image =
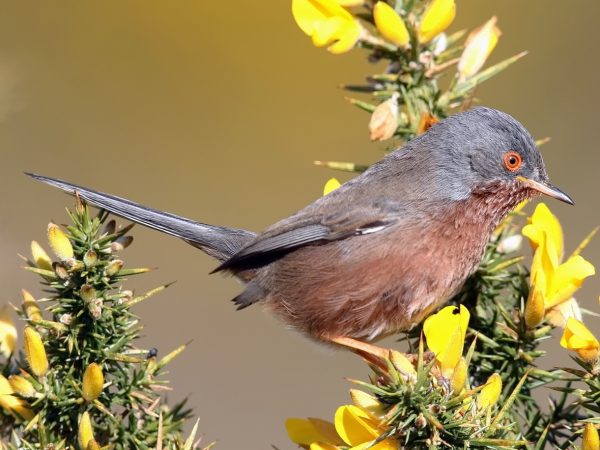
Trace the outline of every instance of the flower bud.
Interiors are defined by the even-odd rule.
[[[582,439],[582,443],[581,450],[600,450],[600,441],[598,432],[594,424],[590,423],[586,423]]]
[[[102,392],[104,381],[103,373],[101,367],[95,363],[91,363],[86,369],[83,376],[82,393],[84,399],[89,402],[96,400]]]
[[[419,27],[419,38],[422,43],[426,43],[442,32],[451,24],[454,19],[456,11],[455,0],[432,0],[423,15]]]
[[[9,413],[18,418],[23,419],[28,421],[32,419],[34,415],[27,405],[27,402],[21,398],[11,395],[15,393],[9,381],[2,375],[0,375],[0,406]]]
[[[68,270],[62,263],[54,262],[53,264],[53,268],[55,273],[58,278],[64,281],[68,280],[70,277]]]
[[[330,178],[326,183],[324,187],[323,194],[324,197],[341,186],[340,182],[335,178]]]
[[[407,46],[410,40],[409,33],[403,20],[397,12],[389,5],[383,1],[378,1],[375,5],[373,10],[374,20],[377,28],[384,38],[397,46],[402,47]]]
[[[0,308],[0,354],[3,354],[7,358],[13,353],[16,347],[17,339],[17,331],[10,309],[6,304]]]
[[[45,251],[37,241],[31,241],[31,248],[32,258],[34,263],[38,268],[46,270],[52,270],[52,262],[50,258]]]
[[[374,141],[379,141],[386,140],[392,137],[398,127],[398,114],[399,110],[398,105],[398,94],[394,93],[392,97],[378,105],[373,112],[369,123],[370,139]]]
[[[79,423],[78,438],[79,445],[81,449],[86,449],[90,441],[94,440],[93,429],[92,423],[88,412],[87,411],[83,413]]]
[[[458,64],[458,69],[461,79],[469,78],[476,74],[481,68],[497,44],[501,32],[496,25],[497,18],[494,16],[482,26],[471,33],[467,39],[465,44],[465,48]]]
[[[22,288],[23,309],[28,319],[33,322],[37,322],[43,318],[39,306],[37,302],[30,292]]]
[[[133,236],[122,236],[118,238],[111,244],[111,252],[114,253],[119,252],[128,247],[133,241]]]
[[[24,348],[27,360],[32,371],[37,377],[42,377],[48,372],[48,362],[45,349],[41,337],[35,329],[29,326],[24,328]]]
[[[48,237],[49,243],[52,249],[59,259],[64,260],[73,258],[74,254],[72,245],[69,239],[63,231],[54,223],[50,223],[48,226]]]
[[[96,297],[96,291],[95,289],[92,285],[88,284],[84,284],[80,289],[80,295],[81,297],[86,303],[91,301],[95,299]]]
[[[498,400],[502,391],[502,381],[501,376],[494,372],[488,379],[485,385],[481,390],[477,398],[477,403],[480,409],[484,409],[493,406]]]
[[[29,398],[35,396],[36,390],[31,382],[24,377],[20,375],[11,375],[8,380],[12,388],[15,392],[23,397]]]
[[[525,310],[524,314],[525,322],[528,328],[534,328],[542,322],[544,318],[545,310],[544,296],[542,291],[534,287],[530,292],[528,299],[525,306]]]
[[[125,263],[121,260],[117,259],[112,261],[106,266],[105,273],[107,276],[113,276],[117,274],[122,268],[124,264]]]
[[[85,254],[83,258],[83,262],[85,266],[89,268],[94,266],[97,263],[98,259],[97,253],[93,250],[89,249]]]

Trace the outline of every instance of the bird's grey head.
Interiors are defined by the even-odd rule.
[[[532,137],[522,124],[508,114],[487,107],[478,107],[452,116],[436,124],[426,133],[412,141],[407,147],[407,154],[414,152],[412,157],[425,159],[430,170],[431,184],[445,191],[445,195],[456,200],[468,197],[472,192],[483,187],[497,185],[518,185],[541,192],[568,203],[573,202],[566,194],[550,184],[542,158]]]

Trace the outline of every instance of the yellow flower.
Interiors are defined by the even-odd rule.
[[[74,254],[72,245],[70,241],[64,232],[54,223],[50,223],[48,226],[48,237],[49,243],[51,247],[54,252],[61,260],[65,260],[73,258]]]
[[[368,446],[386,430],[386,426],[372,413],[360,407],[352,405],[339,406],[335,414],[335,424],[318,419],[310,418],[306,420],[302,419],[287,419],[286,428],[291,441],[311,450],[334,450],[343,447],[349,450],[362,450],[368,448],[376,450],[397,450],[397,443],[392,439],[386,439],[374,446]],[[355,391],[352,395],[356,402],[369,404],[371,408],[379,404],[374,398],[364,393],[358,394],[359,391]]]
[[[570,256],[566,261],[562,262],[564,245],[562,229],[558,220],[543,203],[538,205],[534,213],[530,219],[530,223],[524,227],[522,232],[530,241],[535,251],[531,268],[531,283],[529,304],[534,301],[531,297],[535,295],[543,298],[545,312],[570,299],[581,286],[586,278],[595,274],[595,269],[593,265],[579,255]]]
[[[79,423],[78,437],[78,441],[81,449],[86,449],[90,441],[94,440],[93,429],[92,423],[88,412],[87,411],[83,413]]]
[[[369,123],[370,139],[374,141],[379,141],[386,140],[392,137],[398,128],[398,114],[399,110],[398,105],[398,94],[394,93],[392,97],[378,105],[373,112]]]
[[[52,262],[51,260],[45,251],[37,241],[31,241],[31,250],[33,261],[36,266],[41,269],[48,270],[52,270]]]
[[[389,5],[383,1],[378,1],[375,5],[373,10],[374,20],[377,28],[383,37],[397,46],[406,47],[410,40],[410,36],[406,26],[403,20],[397,12]]]
[[[451,378],[454,370],[462,357],[464,342],[470,316],[468,311],[462,304],[460,307],[454,306],[448,306],[444,308],[437,313],[428,317],[425,321],[423,327],[429,349],[434,353],[439,366],[444,376],[449,379]]]
[[[292,13],[297,24],[304,33],[311,37],[314,45],[318,47],[328,46],[328,50],[334,54],[338,54],[346,52],[352,49],[360,37],[362,32],[362,28],[357,20],[346,10],[333,0],[292,0]]]
[[[595,362],[598,358],[600,346],[599,342],[583,323],[573,318],[568,318],[560,343],[561,346],[567,349],[575,351],[581,358],[589,362]]]
[[[586,423],[584,431],[582,438],[582,443],[581,450],[600,450],[600,440],[598,432],[594,424],[590,423]]]
[[[37,302],[30,292],[22,288],[23,309],[28,319],[29,319],[33,322],[37,322],[43,318],[39,306]]]
[[[335,414],[335,429],[344,442],[349,445],[351,449],[360,449],[369,448],[375,450],[395,450],[399,447],[393,439],[386,439],[373,446],[369,445],[385,431],[385,426],[380,422],[358,407],[353,405],[345,405],[338,408]]]
[[[479,393],[477,399],[477,403],[480,408],[484,409],[493,406],[498,400],[502,391],[502,381],[501,376],[494,372],[488,379],[486,383]]]
[[[100,450],[101,448],[99,444],[94,440],[96,439],[90,439],[86,447],[86,450]]]
[[[26,401],[14,395],[15,393],[10,383],[4,376],[0,375],[0,406],[15,417],[27,420],[31,420],[34,416],[33,412],[27,407]]]
[[[324,187],[323,194],[324,197],[341,186],[341,183],[335,178],[330,178],[326,183]]]
[[[364,0],[336,0],[336,2],[340,5],[345,7],[349,7],[360,6],[364,4]]]
[[[95,363],[91,363],[86,369],[83,376],[82,391],[83,398],[87,401],[92,401],[97,399],[102,392],[104,381],[103,373],[101,367]]]
[[[7,358],[14,352],[17,340],[17,330],[11,314],[8,305],[5,305],[0,308],[0,352]]]
[[[422,43],[426,43],[442,32],[451,24],[454,19],[456,11],[455,0],[432,0],[423,15],[421,21],[419,28],[419,38]]]
[[[545,203],[539,203],[531,216],[528,220],[528,224],[522,229],[522,234],[529,239],[533,249],[536,250],[543,241],[551,250],[551,257],[556,259],[556,263],[563,258],[563,234],[561,225],[556,216],[553,215]]]
[[[41,377],[47,373],[48,369],[48,362],[44,346],[41,337],[33,327],[25,327],[24,334],[24,348],[27,360],[32,371],[36,376]]]
[[[458,71],[461,79],[465,79],[471,77],[477,73],[484,64],[486,60],[496,46],[501,33],[500,29],[496,26],[497,18],[494,16],[482,26],[472,32],[466,40],[465,47],[458,64]]]

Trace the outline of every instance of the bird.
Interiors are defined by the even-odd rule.
[[[386,354],[373,343],[380,338],[412,328],[456,294],[469,276],[477,269],[493,230],[508,213],[522,201],[543,194],[573,205],[571,197],[550,183],[542,157],[531,135],[522,124],[508,114],[488,107],[475,107],[442,120],[334,191],[258,233],[241,229],[207,224],[143,206],[132,201],[45,176],[28,173],[33,178],[78,196],[88,203],[129,220],[177,237],[215,258],[220,263],[213,272],[227,272],[242,281],[245,288],[232,300],[239,310],[260,302],[290,327],[318,340],[381,356]]]

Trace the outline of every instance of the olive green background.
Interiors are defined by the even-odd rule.
[[[1,302],[19,302],[19,290],[25,286],[40,295],[36,278],[22,270],[16,253],[27,253],[31,238],[44,241],[47,221],[66,222],[64,207],[72,204],[71,198],[22,176],[23,169],[63,178],[206,222],[259,230],[317,198],[332,172],[310,165],[314,159],[376,161],[384,146],[369,143],[367,129],[368,115],[350,106],[336,87],[341,82],[357,82],[380,67],[369,66],[360,50],[338,57],[313,47],[292,21],[289,1],[198,1],[0,2],[0,276]],[[287,416],[331,417],[337,405],[348,401],[346,377],[365,377],[367,368],[352,355],[323,348],[290,331],[256,306],[237,313],[229,301],[241,288],[234,280],[206,274],[216,265],[209,257],[173,238],[138,227],[133,246],[123,253],[129,266],[157,266],[161,269],[129,283],[139,291],[164,282],[179,280],[167,292],[137,308],[145,324],[144,346],[156,346],[163,355],[185,341],[194,340],[185,353],[171,367],[172,401],[189,394],[207,440],[218,439],[220,449],[293,448],[282,427]],[[458,16],[451,29],[474,28],[496,13],[504,34],[490,61],[497,61],[527,48],[531,54],[477,91],[482,103],[509,112],[522,121],[536,137],[553,136],[542,150],[552,181],[574,197],[576,208],[548,201],[565,226],[568,251],[599,221],[598,198],[598,55],[600,2],[458,0]],[[583,306],[598,311],[600,284],[595,277],[577,296]],[[549,366],[569,361],[556,340],[547,345],[553,356],[542,362]],[[600,243],[597,239],[584,254],[600,265]]]

